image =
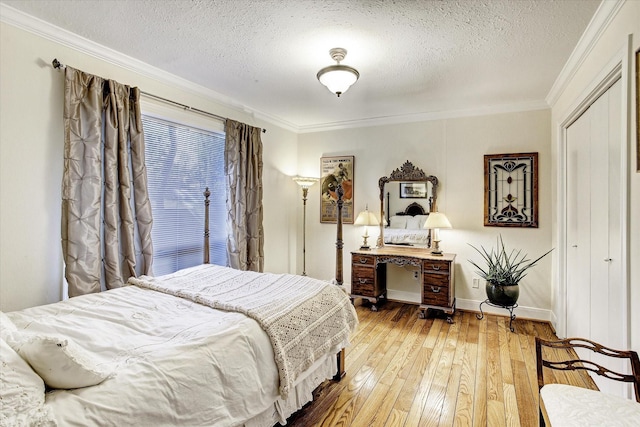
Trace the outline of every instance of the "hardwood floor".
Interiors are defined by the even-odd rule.
[[[314,392],[314,401],[292,416],[287,425],[296,427],[327,426],[524,426],[538,426],[538,391],[535,358],[535,335],[551,339],[556,338],[548,323],[518,319],[514,321],[515,333],[509,332],[509,317],[486,315],[483,320],[477,320],[473,312],[456,312],[453,325],[448,323],[444,317],[417,318],[417,306],[387,301],[378,312],[371,312],[368,306],[356,305],[360,323],[346,354],[346,376],[339,382],[327,381]],[[559,378],[571,383],[584,380]]]

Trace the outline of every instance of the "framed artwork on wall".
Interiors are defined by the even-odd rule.
[[[538,228],[538,152],[534,153],[500,154],[484,155],[484,226]]]
[[[399,185],[399,198],[427,198],[428,189],[427,186],[427,182],[400,182]]]
[[[320,218],[321,223],[337,223],[337,195],[336,190],[338,185],[341,181],[344,192],[343,198],[342,221],[345,224],[353,224],[354,220],[354,202],[353,198],[354,178],[354,156],[337,156],[333,157],[321,157],[321,176],[320,181],[321,185]]]

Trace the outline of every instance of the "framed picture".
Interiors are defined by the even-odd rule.
[[[399,185],[399,192],[400,198],[427,198],[428,191],[426,182],[401,182]]]
[[[321,185],[320,218],[321,223],[337,223],[337,195],[336,190],[340,182],[344,191],[343,199],[342,218],[343,223],[348,224],[353,224],[354,220],[354,204],[353,199],[354,177],[354,156],[339,156],[335,157],[321,157],[321,176],[320,181]]]
[[[496,154],[484,156],[484,226],[512,227],[525,227],[538,228],[538,153],[520,153],[518,154]]]

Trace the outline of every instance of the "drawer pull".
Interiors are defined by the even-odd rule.
[[[439,271],[440,270],[440,266],[436,265],[432,265],[432,269],[436,271]]]
[[[361,284],[365,284],[369,281],[367,279],[359,278],[359,283]]]
[[[433,293],[440,293],[441,287],[431,286],[431,289]]]
[[[365,258],[359,258],[359,262],[362,264],[366,264],[367,263],[367,259]]]

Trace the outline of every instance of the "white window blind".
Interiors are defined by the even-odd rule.
[[[207,186],[210,191],[210,263],[221,265],[227,265],[226,244],[226,193],[224,171],[224,151],[225,137],[223,133],[212,132],[150,116],[144,114],[142,119],[146,146],[145,153],[150,198],[153,216],[152,238],[154,250],[153,275],[161,275],[203,263],[204,223],[204,191]]]

